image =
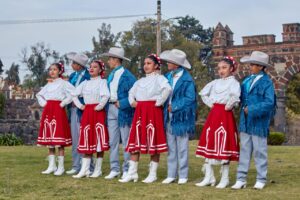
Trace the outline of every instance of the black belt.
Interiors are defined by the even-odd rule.
[[[115,104],[117,102],[109,102],[109,104]]]

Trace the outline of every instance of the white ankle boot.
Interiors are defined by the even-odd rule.
[[[55,172],[54,175],[59,176],[61,176],[64,172],[65,171],[64,166],[64,156],[58,156],[58,168]]]
[[[138,166],[138,162],[137,162],[130,160],[129,163],[129,167],[127,175],[122,179],[119,180],[119,182],[126,183],[132,181],[137,182],[138,180],[138,175],[137,170]]]
[[[221,175],[222,173],[221,179],[219,183],[216,187],[217,188],[221,189],[226,188],[229,184],[229,166],[228,164],[226,165],[222,165],[221,170]]]
[[[216,181],[214,175],[213,169],[211,165],[206,163],[205,165],[204,163],[205,176],[202,182],[196,184],[196,186],[197,186],[201,187],[211,185],[209,186],[214,186]]]
[[[96,162],[94,171],[93,174],[89,177],[96,178],[102,175],[102,166],[103,158],[97,158],[95,164]]]
[[[158,162],[151,161],[149,165],[149,173],[146,179],[145,179],[141,182],[147,183],[151,183],[157,180],[157,174]]]
[[[56,171],[57,169],[55,161],[55,155],[49,155],[48,158],[48,163],[49,161],[48,168],[44,171],[42,171],[42,174],[50,174]]]
[[[87,176],[85,177],[89,177],[90,173],[89,168],[90,168],[91,158],[82,158],[82,165],[80,171],[77,175],[74,175],[71,177],[76,178],[81,178]]]
[[[246,182],[242,181],[236,181],[236,183],[230,188],[235,189],[237,189],[235,190],[246,188]]]

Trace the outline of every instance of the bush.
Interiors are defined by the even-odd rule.
[[[14,134],[8,134],[0,135],[0,146],[14,146],[23,145],[23,141],[13,133]]]
[[[268,144],[271,145],[283,145],[281,144],[285,141],[285,137],[284,133],[278,132],[270,132],[268,139]]]

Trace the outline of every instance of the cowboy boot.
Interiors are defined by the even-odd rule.
[[[219,183],[216,187],[217,188],[221,189],[226,188],[229,184],[229,166],[227,163],[226,165],[222,165],[221,170],[221,179]]]
[[[77,175],[74,175],[71,177],[76,178],[81,178],[87,176],[85,177],[89,177],[90,173],[89,168],[90,168],[91,158],[82,158],[82,165],[80,171]]]
[[[55,155],[49,155],[48,158],[49,163],[48,168],[44,171],[42,171],[42,174],[51,174],[51,173],[56,171],[57,169],[55,161]]]
[[[97,158],[96,159],[95,163],[95,168],[93,174],[89,177],[96,178],[102,175],[102,166],[103,158],[99,158],[101,157]]]
[[[137,170],[138,166],[138,162],[130,160],[129,163],[129,167],[127,175],[122,179],[119,180],[119,182],[126,183],[132,181],[137,182],[138,180],[138,175]]]
[[[149,165],[149,174],[146,179],[145,179],[141,182],[147,183],[151,183],[157,180],[157,174],[158,162],[151,161]]]
[[[205,175],[205,176],[202,182],[196,184],[196,186],[197,186],[201,187],[211,185],[209,186],[214,186],[216,181],[214,175],[213,169],[211,165],[207,163],[205,165],[204,163]]]
[[[65,171],[64,166],[64,156],[58,156],[58,168],[55,172],[54,175],[59,176],[61,176],[64,172]]]

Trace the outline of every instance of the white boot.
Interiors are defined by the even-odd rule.
[[[61,176],[64,172],[65,171],[64,166],[64,156],[58,156],[58,168],[55,172],[54,175],[59,176]]]
[[[221,179],[219,183],[216,187],[217,188],[221,189],[226,188],[229,184],[229,166],[228,164],[226,165],[222,165],[221,170]]]
[[[237,189],[235,190],[246,188],[246,182],[242,181],[236,181],[236,183],[230,188],[235,189]]]
[[[141,182],[147,183],[151,183],[157,180],[157,174],[158,162],[151,161],[149,165],[149,174],[146,179],[145,179]]]
[[[87,176],[85,177],[89,177],[90,173],[89,168],[90,168],[91,158],[82,158],[82,165],[80,171],[77,175],[74,175],[71,177],[76,178],[81,178]]]
[[[49,155],[48,158],[49,163],[48,167],[44,172],[43,170],[42,174],[51,174],[51,173],[56,171],[57,169],[55,161],[55,155]]]
[[[211,185],[209,186],[214,186],[216,181],[214,175],[213,169],[211,165],[206,163],[205,165],[204,163],[205,175],[205,176],[202,182],[196,184],[196,186],[197,186],[201,187]]]
[[[102,166],[103,158],[97,158],[95,162],[96,164],[95,163],[95,168],[93,174],[89,177],[96,178],[102,175]]]
[[[129,163],[129,167],[127,175],[122,179],[119,179],[119,182],[125,183],[129,182],[133,180],[135,182],[139,181],[138,180],[138,175],[137,170],[138,166],[138,162],[137,162],[130,160]]]

